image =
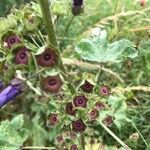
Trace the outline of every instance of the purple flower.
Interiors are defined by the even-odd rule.
[[[21,94],[22,88],[20,80],[14,79],[16,80],[13,80],[11,84],[0,93],[0,108],[6,104],[11,101],[15,98],[20,94]]]
[[[4,42],[6,43],[8,48],[10,48],[14,45],[20,42],[20,40],[18,36],[14,35],[11,35],[7,37]]]
[[[80,133],[85,131],[86,127],[86,126],[82,120],[83,119],[79,119],[77,120],[72,122],[72,127],[73,131],[77,132],[81,132]]]
[[[92,109],[90,113],[89,114],[91,120],[95,120],[97,118],[99,114],[97,109]]]
[[[93,85],[89,82],[86,80],[82,86],[81,84],[81,89],[85,92],[89,93],[93,91],[93,89],[94,85]]]
[[[87,100],[89,100],[83,95],[79,95],[81,96],[76,96],[73,101],[75,107],[84,107],[85,108],[87,104]]]
[[[78,150],[77,146],[78,145],[75,144],[71,145],[70,150]]]
[[[77,136],[74,132],[70,132],[70,138],[74,140],[78,137]]]
[[[56,138],[58,143],[60,143],[64,142],[64,140],[63,135],[58,135]]]
[[[66,105],[66,113],[70,115],[74,115],[73,116],[75,115],[75,111],[72,103],[70,102],[69,101]]]
[[[4,89],[3,88],[3,83],[4,82],[0,81],[0,90]]]
[[[111,94],[111,90],[110,87],[106,86],[102,86],[100,89],[100,94],[103,96],[109,96]]]
[[[114,117],[112,116],[107,116],[103,121],[104,124],[108,126],[111,126],[113,123]]]
[[[73,5],[75,6],[79,6],[83,5],[83,0],[73,0]]]
[[[105,104],[102,102],[96,102],[95,107],[95,109],[100,110],[104,109],[105,108]]]
[[[78,15],[82,12],[83,8],[83,0],[73,0],[72,9],[72,14],[74,15]]]
[[[18,64],[28,64],[28,49],[24,47],[25,48],[22,48],[18,50],[17,51],[15,54],[15,63]]]
[[[95,139],[93,138],[91,138],[90,143],[92,146],[95,142]]]
[[[51,113],[48,117],[48,125],[54,126],[55,125],[59,122],[58,118],[58,114],[54,113]]]
[[[46,49],[45,50],[42,54],[36,56],[36,59],[39,66],[44,67],[54,67],[56,65],[57,61],[57,55],[53,49],[48,48]]]

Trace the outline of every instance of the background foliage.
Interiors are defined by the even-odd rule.
[[[128,109],[127,114],[131,121],[123,124],[121,128],[117,129],[114,125],[110,129],[121,139],[127,143],[132,149],[141,150],[149,149],[150,145],[150,126],[149,122],[150,116],[150,102],[149,87],[147,90],[143,90],[142,86],[150,87],[150,53],[149,49],[150,45],[150,1],[147,2],[146,6],[141,7],[137,1],[125,0],[87,0],[85,3],[85,12],[80,16],[76,17],[73,21],[65,38],[65,41],[62,46],[65,50],[63,56],[65,57],[70,56],[75,45],[81,38],[89,35],[92,28],[95,27],[101,27],[106,29],[108,33],[108,40],[112,43],[117,40],[123,39],[125,38],[131,40],[138,50],[138,56],[134,60],[128,59],[120,63],[108,63],[103,66],[117,73],[117,75],[121,77],[123,81],[121,82],[117,80],[106,72],[101,72],[101,81],[109,82],[110,85],[117,86],[122,88],[136,86],[140,85],[139,90],[128,91],[125,93],[126,101]],[[0,120],[4,122],[1,123],[0,130],[4,126],[9,127],[7,129],[9,136],[8,141],[11,145],[11,139],[10,124],[16,123],[13,118],[19,114],[24,114],[24,131],[15,132],[22,127],[22,122],[18,122],[18,129],[13,129],[16,139],[16,143],[23,141],[27,135],[27,130],[31,131],[28,134],[28,139],[24,142],[24,146],[32,145],[33,146],[46,146],[53,145],[53,139],[57,133],[56,129],[51,130],[45,127],[45,108],[47,107],[44,102],[42,106],[38,100],[38,96],[33,97],[32,95],[25,99],[21,98],[10,104],[0,111]],[[111,149],[119,145],[111,136],[99,126],[97,126],[91,137],[95,139],[100,143]],[[18,7],[22,4],[28,1],[14,0],[0,0],[0,16],[6,16],[13,7]],[[71,13],[69,16],[59,17],[56,26],[58,39],[60,39],[67,25],[71,18]],[[69,7],[69,0],[65,0],[63,1],[58,1],[58,5],[53,6],[53,11],[66,14]],[[0,146],[4,145],[3,137],[3,133],[0,136]],[[10,122],[5,119],[13,120]],[[125,106],[120,108],[123,110]],[[76,71],[80,71],[77,68]]]

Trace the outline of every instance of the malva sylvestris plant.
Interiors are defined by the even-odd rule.
[[[62,41],[58,40],[52,17],[57,16],[51,10],[48,0],[38,0],[38,3],[33,3],[26,5],[15,11],[12,15],[16,22],[15,26],[7,29],[1,33],[1,45],[5,58],[2,63],[5,65],[10,64],[10,76],[5,76],[7,73],[7,69],[3,69],[3,72],[0,76],[2,81],[0,81],[0,108],[9,107],[9,102],[14,101],[15,106],[15,100],[19,95],[27,98],[32,91],[32,97],[37,96],[45,101],[39,100],[39,103],[46,105],[43,115],[48,119],[44,120],[45,128],[56,129],[58,134],[53,138],[58,140],[57,141],[56,149],[70,148],[72,150],[85,149],[85,138],[88,134],[87,130],[92,124],[93,128],[97,125],[101,124],[103,128],[113,136],[123,147],[127,148],[127,145],[114,136],[107,126],[111,127],[117,118],[116,110],[114,110],[114,105],[111,99],[115,98],[115,94],[111,92],[111,87],[104,84],[99,80],[101,73],[90,73],[85,71],[87,75],[80,74],[78,78],[69,74],[69,68],[63,64],[63,58]],[[101,36],[95,36],[90,39],[83,39],[76,44],[75,49],[70,54],[76,55],[78,54],[82,60],[96,63],[98,64],[112,61],[113,62],[121,61],[121,56],[107,57],[110,52],[107,48],[114,50],[117,47],[124,47],[120,53],[123,53],[127,46],[131,52],[123,57],[129,57],[133,58],[130,53],[134,53],[135,57],[137,53],[128,40],[122,40],[117,43],[106,45],[105,49],[100,49],[99,45],[103,45],[106,41],[106,31],[103,30]],[[71,3],[70,9],[73,16],[83,15],[84,0],[72,0]],[[67,143],[65,143],[66,138],[65,135],[68,132],[74,136],[75,140],[69,139]],[[3,84],[3,81],[12,81],[13,82]],[[59,101],[58,97],[59,97],[63,100]],[[102,55],[106,55],[105,57],[101,58]],[[33,101],[37,102],[36,97]],[[93,51],[89,50],[90,46]],[[68,26],[66,31],[70,28]],[[100,51],[96,52],[98,48]],[[68,25],[71,25],[70,21]],[[85,51],[86,55],[83,55]],[[121,119],[119,126],[122,121]],[[4,85],[9,85],[5,87]],[[61,134],[61,136],[57,136]],[[19,146],[23,146],[23,144]]]

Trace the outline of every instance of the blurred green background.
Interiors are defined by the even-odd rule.
[[[9,14],[10,11],[14,8],[18,8],[19,6],[28,2],[32,0],[0,0],[0,17],[7,16],[5,15]]]

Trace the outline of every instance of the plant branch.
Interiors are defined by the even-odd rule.
[[[101,68],[101,70],[106,72],[107,73],[108,73],[113,76],[117,79],[122,83],[124,83],[124,80],[115,72],[107,68],[103,67],[102,68],[101,66],[97,64],[93,64],[81,61],[79,61],[75,59],[62,58],[63,64],[66,65],[72,66],[73,65],[83,68],[85,68],[89,70],[99,70]],[[150,88],[149,86],[145,86],[139,85],[140,86],[126,87],[127,88],[117,87],[112,89],[112,92],[121,92],[123,93],[131,91],[139,91],[150,92]]]
[[[37,72],[26,79],[26,80],[30,80],[30,79],[35,77],[45,70],[46,69],[42,69],[38,71]]]
[[[74,18],[74,14],[71,18],[71,19],[67,25],[62,37],[60,41],[60,45],[59,43],[60,46],[59,46],[61,49],[61,46],[63,43],[64,38],[69,29],[70,26]]]
[[[148,147],[148,144],[139,130],[134,123],[133,121],[132,124],[132,125],[138,133],[144,142],[147,147]]]
[[[112,92],[119,92],[123,93],[131,91],[139,91],[150,92],[150,87],[146,86],[134,86],[132,87],[128,87],[124,88],[120,87],[115,87],[117,88],[112,89]]]
[[[100,121],[101,126],[115,139],[119,144],[120,142],[120,146],[121,145],[127,150],[131,150],[127,145],[114,134],[106,125],[101,122]]]
[[[49,8],[49,4],[48,0],[38,0],[40,7],[42,12],[43,20],[45,24],[46,29],[47,29],[49,41],[50,46],[55,47],[55,49],[59,52],[60,52],[57,48],[58,45],[57,44],[56,38],[53,25],[52,20],[51,13]],[[61,59],[59,55],[59,66],[63,73],[63,77],[67,80],[68,79],[68,75],[64,67]],[[68,83],[69,89],[73,89],[74,92],[75,90],[72,85],[73,84]]]
[[[101,69],[101,70],[106,72],[118,79],[121,83],[124,83],[124,80],[115,72],[114,72],[111,70],[104,67],[100,67],[100,65],[96,64],[91,64],[86,62],[80,61],[79,61],[75,59],[62,58],[63,64],[66,65],[74,65],[79,67],[88,69],[89,70],[96,70]]]
[[[81,37],[82,37],[86,35],[90,35],[88,34],[92,32],[91,31],[95,25],[96,28],[96,26],[100,26],[102,23],[102,25],[110,23],[108,22],[111,21],[118,19],[122,17],[127,17],[139,14],[144,14],[144,12],[150,11],[150,7],[145,9],[144,9],[141,11],[131,11],[123,12],[110,16],[104,18],[99,21],[95,24],[93,25],[94,26],[89,28],[83,32]]]
[[[40,149],[43,150],[41,149],[46,150],[55,150],[55,148],[53,147],[46,147],[42,146],[44,147],[40,146],[25,146],[27,147],[22,147],[22,150],[29,149],[29,150],[34,149]]]
[[[128,30],[131,32],[139,32],[146,31],[150,30],[150,26],[146,26],[144,27],[132,29]]]
[[[43,19],[46,29],[48,33],[48,35],[49,43],[54,46],[57,47],[57,43],[55,34],[53,25],[52,20],[51,13],[49,7],[49,1],[47,0],[38,0],[41,10]]]
[[[85,136],[83,132],[80,136],[80,138],[81,142],[80,140],[81,144],[82,150],[85,150]]]

